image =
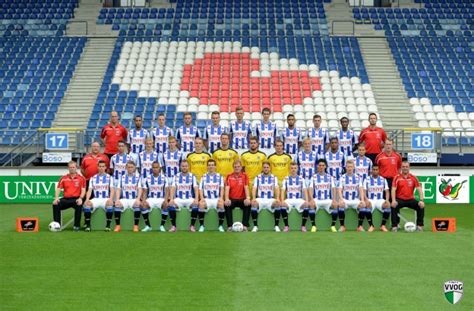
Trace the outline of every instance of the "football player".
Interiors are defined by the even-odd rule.
[[[269,161],[264,161],[262,165],[262,173],[255,177],[254,180],[252,192],[251,213],[254,225],[252,232],[258,232],[258,213],[265,208],[274,214],[275,226],[274,228],[277,233],[281,231],[278,225],[280,220],[281,212],[279,199],[280,199],[278,180],[275,176],[271,174],[271,167]]]
[[[364,180],[369,176],[372,169],[373,164],[370,158],[369,158],[364,155],[366,154],[365,143],[363,142],[358,145],[358,155],[355,159],[355,173],[361,176]]]
[[[189,170],[192,174],[196,176],[198,184],[200,182],[201,176],[207,172],[207,160],[211,159],[211,155],[204,151],[204,141],[200,138],[195,138],[195,151],[188,154],[187,159],[189,166]]]
[[[290,167],[290,175],[284,178],[282,185],[280,194],[281,196],[281,214],[285,225],[284,232],[289,232],[288,219],[288,215],[290,211],[294,208],[300,213],[306,211],[306,215],[308,211],[307,204],[307,187],[305,179],[302,176],[298,175],[298,166],[296,162],[291,162]],[[302,226],[302,231],[305,232],[307,228]]]
[[[233,164],[235,160],[239,159],[239,155],[237,151],[231,148],[230,147],[230,135],[226,133],[223,133],[220,138],[221,142],[220,148],[216,150],[212,153],[212,157],[216,162],[217,168],[217,172],[225,178],[233,172]]]
[[[142,201],[142,213],[146,226],[142,231],[147,232],[152,230],[149,219],[149,213],[151,210],[156,208],[161,210],[161,219],[160,232],[166,232],[164,226],[168,214],[167,210],[168,186],[167,177],[161,172],[161,168],[159,163],[156,161],[152,163],[152,173],[145,178],[142,177],[143,198]]]
[[[211,208],[217,210],[219,223],[218,230],[221,232],[225,232],[223,225],[225,216],[224,203],[224,177],[216,172],[216,161],[212,159],[207,161],[208,172],[202,176],[199,187],[200,198],[198,215],[200,224],[199,232],[205,232],[204,222],[205,212]]]
[[[253,187],[253,182],[256,176],[261,173],[262,169],[262,163],[267,160],[265,153],[259,151],[259,147],[258,138],[253,135],[250,139],[250,150],[242,154],[241,158],[245,173],[247,174],[250,182],[250,189],[254,188]]]
[[[320,115],[317,114],[313,116],[313,120],[314,128],[308,129],[307,133],[307,137],[311,138],[312,146],[312,150],[316,152],[319,156],[323,156],[326,151],[329,147],[329,133],[328,129],[322,128],[321,125],[322,119]]]
[[[140,152],[142,152],[145,148],[145,141],[150,135],[148,131],[142,127],[143,121],[141,116],[137,115],[134,119],[135,128],[130,130],[127,137],[127,143],[129,147],[129,152],[134,162],[138,163],[137,159]]]
[[[281,184],[285,177],[289,176],[290,170],[290,166],[292,159],[290,155],[284,153],[284,148],[282,140],[277,139],[275,143],[275,153],[274,153],[268,157],[268,161],[271,166],[271,173],[277,177],[280,184],[279,185],[281,188]]]
[[[121,230],[120,221],[122,212],[126,209],[133,209],[134,215],[134,222],[133,231],[138,233],[139,229],[138,227],[141,211],[142,183],[141,178],[136,169],[135,163],[131,160],[126,163],[126,174],[114,180],[115,208],[115,217],[116,225],[114,231],[119,233]]]
[[[388,200],[389,196],[389,188],[386,179],[379,175],[379,168],[376,164],[372,168],[371,175],[365,179],[364,183],[366,211],[366,217],[368,221],[369,225],[369,231],[373,231],[372,214],[376,208],[377,209],[382,212],[382,221],[381,225],[380,230],[384,232],[388,232],[388,229],[386,228],[386,224],[391,212],[390,203]]]
[[[228,129],[224,126],[220,125],[220,114],[217,110],[211,113],[211,119],[212,123],[205,128],[203,137],[206,142],[207,151],[211,154],[219,148],[221,147],[221,135],[228,132]]]
[[[183,155],[181,151],[177,147],[177,142],[176,138],[171,136],[168,141],[169,149],[162,154],[160,154],[159,162],[164,171],[165,176],[169,179],[169,185],[171,185],[174,175],[178,174],[181,163],[183,159]]]
[[[180,127],[176,130],[176,137],[179,143],[181,150],[185,157],[190,153],[194,151],[194,142],[195,138],[201,137],[201,133],[197,127],[192,125],[192,114],[189,112],[185,112],[183,116],[184,125]]]
[[[297,155],[297,162],[299,170],[297,175],[301,175],[308,182],[316,172],[317,163],[320,156],[315,152],[317,151],[312,151],[311,142],[311,138],[305,138],[303,141],[303,150],[299,151]]]
[[[118,153],[112,156],[110,163],[110,172],[112,175],[114,179],[118,179],[123,175],[126,173],[126,166],[129,161],[134,161],[134,160],[130,154],[127,154],[126,149],[126,145],[124,141],[119,141],[118,144]]]
[[[170,128],[165,125],[165,119],[166,121],[164,114],[159,114],[157,119],[158,123],[158,126],[152,130],[152,136],[154,140],[156,152],[160,154],[165,152],[168,148],[168,138],[174,136],[174,131]]]
[[[153,139],[150,137],[145,140],[145,150],[139,153],[138,156],[138,165],[142,178],[146,178],[148,176],[152,174],[152,163],[158,161],[159,155],[154,149],[154,144]]]
[[[284,152],[292,157],[293,160],[296,160],[299,148],[302,142],[303,138],[303,134],[301,130],[295,127],[296,120],[294,114],[288,114],[287,118],[287,122],[288,126],[282,130],[280,134],[281,138],[284,143]]]
[[[276,124],[270,120],[271,113],[269,108],[263,108],[262,113],[263,120],[256,124],[255,125],[254,133],[258,137],[260,150],[268,156],[275,152],[274,148],[275,142],[277,136],[278,130]]]

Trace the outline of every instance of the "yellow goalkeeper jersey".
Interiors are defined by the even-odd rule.
[[[199,182],[201,177],[207,172],[207,161],[212,158],[211,157],[210,153],[204,152],[199,153],[193,152],[189,154],[188,153],[187,160],[189,164],[189,171],[196,176],[198,182]]]
[[[279,185],[280,187],[285,177],[287,177],[290,173],[290,165],[292,161],[292,157],[285,153],[284,153],[280,155],[273,153],[267,158],[270,163],[272,174],[278,178]]]
[[[212,153],[212,157],[216,162],[216,171],[220,174],[225,178],[230,174],[233,172],[233,164],[235,160],[239,159],[239,156],[236,150],[230,148],[226,150],[220,148],[218,149]]]
[[[245,170],[245,171],[249,178],[249,183],[252,184],[255,177],[262,172],[262,165],[263,163],[267,158],[264,152],[258,151],[255,153],[249,151],[245,152],[241,155],[242,164]]]

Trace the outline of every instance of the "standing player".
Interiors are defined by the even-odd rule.
[[[190,152],[194,151],[194,142],[195,138],[202,137],[197,127],[192,125],[192,114],[189,112],[185,112],[183,116],[184,125],[180,127],[176,130],[176,137],[179,142],[180,147],[182,152],[185,158]]]
[[[98,164],[101,160],[105,162],[107,168],[109,167],[110,159],[104,154],[100,152],[100,144],[97,142],[93,142],[91,145],[91,152],[83,157],[81,164],[81,174],[85,177],[86,181],[86,190],[88,190],[89,182],[91,177],[98,173]]]
[[[356,133],[352,130],[348,128],[349,124],[349,120],[346,116],[340,119],[341,129],[336,130],[335,136],[338,137],[340,151],[343,152],[347,160],[353,159],[353,149],[356,144],[358,140]]]
[[[159,163],[155,161],[152,164],[152,173],[144,178],[142,176],[142,186],[143,190],[142,209],[141,211],[146,225],[142,231],[147,232],[152,230],[149,219],[149,211],[156,208],[161,209],[161,218],[160,232],[166,232],[164,226],[168,214],[167,209],[168,186],[167,177],[161,172],[161,168]]]
[[[275,153],[274,153],[268,157],[268,161],[271,166],[271,170],[272,174],[276,176],[279,182],[279,186],[281,187],[281,184],[285,177],[287,177],[290,173],[290,165],[292,161],[291,156],[285,153],[284,154],[283,143],[279,138],[275,143]]]
[[[320,156],[316,152],[317,151],[312,151],[311,139],[306,137],[303,141],[303,150],[299,151],[297,157],[297,162],[299,169],[298,174],[302,176],[307,181],[312,178],[312,177],[316,171],[315,167],[317,166],[316,164]]]
[[[126,145],[124,141],[120,141],[119,143],[118,141],[118,153],[112,156],[110,163],[110,171],[114,179],[118,179],[123,175],[126,173],[126,166],[129,161],[133,161],[132,156],[126,152]]]
[[[203,139],[199,138],[195,138],[195,151],[188,154],[187,159],[189,166],[189,170],[192,174],[196,176],[198,184],[200,182],[201,176],[207,172],[207,162],[212,156],[208,153],[203,151],[204,149],[204,144]]]
[[[380,175],[386,179],[389,187],[390,192],[392,188],[392,182],[394,178],[398,175],[402,164],[402,159],[401,155],[393,150],[393,140],[387,139],[384,146],[384,151],[377,155],[375,162],[379,167],[380,171]]]
[[[256,176],[261,173],[262,167],[263,162],[266,161],[266,155],[258,149],[259,147],[258,138],[253,135],[250,139],[250,150],[242,154],[241,158],[244,169],[249,178],[250,184],[250,189],[254,188],[253,187],[253,181]]]
[[[258,232],[258,213],[265,208],[274,214],[275,225],[274,229],[276,233],[281,231],[278,225],[280,220],[281,212],[279,199],[280,199],[278,180],[275,176],[271,174],[271,167],[269,162],[265,161],[262,165],[262,173],[255,177],[253,185],[252,194],[251,213],[254,225],[252,232]]]
[[[205,212],[212,208],[217,210],[219,224],[218,229],[221,232],[225,232],[223,225],[225,213],[224,206],[224,177],[216,172],[216,161],[212,159],[207,161],[208,172],[202,176],[199,187],[200,200],[199,205],[199,211],[198,213],[200,225],[199,232],[205,232],[204,222]]]
[[[164,171],[166,177],[169,178],[170,186],[173,178],[177,173],[178,174],[181,163],[183,159],[183,155],[179,149],[177,149],[177,141],[175,137],[171,136],[168,141],[169,149],[162,154],[159,159],[160,164]]]
[[[116,224],[114,232],[121,232],[121,227],[120,223],[121,217],[121,213],[126,209],[132,209],[134,213],[134,221],[133,232],[138,232],[139,230],[138,226],[141,212],[142,183],[140,176],[136,171],[136,167],[134,161],[128,161],[126,165],[126,172],[125,174],[114,179],[115,211],[115,220]]]
[[[367,152],[366,156],[371,159],[373,163],[375,163],[375,159],[377,155],[381,152],[384,142],[388,138],[384,130],[376,125],[377,119],[377,115],[374,113],[369,113],[369,126],[363,130],[360,134],[359,139],[359,143],[365,142]]]
[[[139,167],[142,178],[146,178],[148,176],[152,174],[152,163],[158,161],[159,155],[154,149],[153,143],[153,139],[149,136],[145,141],[145,150],[139,153],[138,158],[138,167]]]
[[[372,218],[373,213],[377,208],[382,214],[382,221],[381,225],[380,230],[384,232],[388,232],[388,229],[386,227],[386,223],[390,215],[390,213],[389,190],[387,182],[383,177],[379,176],[379,169],[377,165],[374,165],[371,172],[371,176],[365,179],[364,184],[364,188],[366,197],[365,202],[367,210],[367,218],[370,227],[373,227]]]
[[[230,134],[232,135],[231,148],[237,151],[239,155],[241,155],[249,149],[249,139],[252,134],[252,130],[250,122],[243,120],[244,112],[242,107],[238,107],[235,113],[237,121],[232,121],[230,127]]]
[[[321,128],[321,122],[322,120],[320,115],[317,114],[313,116],[313,121],[314,127],[308,130],[307,135],[311,140],[312,144],[312,150],[316,152],[320,156],[324,155],[324,154],[329,147],[329,132],[326,128]]]
[[[137,159],[139,155],[145,148],[145,140],[150,136],[148,131],[142,127],[143,122],[142,117],[137,115],[134,119],[135,128],[130,130],[127,137],[127,143],[129,146],[129,152],[133,159],[135,163],[138,163]]]
[[[355,173],[361,176],[364,180],[370,175],[373,165],[371,159],[365,156],[366,151],[365,148],[365,143],[362,143],[358,144],[358,155],[355,159]]]
[[[187,208],[191,210],[191,222],[190,231],[195,232],[194,224],[197,218],[199,210],[198,206],[199,202],[199,189],[196,178],[193,174],[189,172],[189,165],[187,161],[183,160],[180,166],[181,172],[174,176],[170,191],[169,213],[172,226],[170,232],[176,232],[176,210],[180,210],[182,208]]]
[[[105,231],[109,232],[114,209],[113,206],[113,198],[114,196],[112,190],[114,185],[113,183],[113,179],[110,175],[106,173],[107,169],[107,166],[105,161],[100,160],[98,164],[98,173],[91,177],[84,205],[85,229],[86,233],[92,230],[90,224],[92,211],[97,208],[101,208],[105,210],[106,214],[106,224]]]
[[[204,140],[206,141],[207,151],[211,154],[219,148],[221,147],[221,135],[228,132],[228,129],[220,124],[220,114],[218,111],[214,111],[211,115],[212,124],[208,125],[205,130],[203,136]]]
[[[284,232],[289,232],[288,219],[288,214],[292,208],[296,209],[300,213],[305,211],[308,212],[306,201],[307,195],[307,187],[305,179],[302,176],[298,175],[298,166],[296,162],[291,162],[290,167],[290,175],[284,178],[282,185],[280,195],[281,193],[281,212],[283,219],[285,227],[284,228]],[[306,227],[302,227],[302,232],[306,231]]]
[[[221,147],[212,153],[212,157],[216,162],[217,168],[217,172],[225,178],[232,173],[233,169],[233,163],[239,158],[239,154],[235,150],[230,148],[230,135],[227,133],[223,133],[221,136]]]
[[[160,153],[164,153],[168,148],[168,139],[173,136],[174,136],[174,134],[173,130],[165,125],[165,118],[164,114],[159,114],[158,119],[157,117],[158,126],[152,130],[152,136],[154,140],[156,152]]]
[[[105,146],[104,153],[111,159],[112,156],[118,152],[118,142],[127,139],[127,130],[119,122],[119,117],[117,111],[112,111],[110,114],[110,122],[103,127],[101,131],[100,137]]]
[[[256,124],[254,132],[257,137],[258,137],[260,150],[268,156],[275,152],[274,146],[277,135],[278,130],[275,123],[270,120],[270,115],[271,113],[269,108],[264,108],[262,111],[262,115],[263,119],[260,123]]]
[[[280,134],[281,138],[284,143],[284,151],[291,156],[293,160],[296,160],[300,145],[302,144],[303,134],[301,130],[295,127],[296,118],[292,113],[287,116],[287,122],[288,126],[282,130]]]
[[[336,187],[334,179],[332,176],[326,173],[327,164],[325,159],[319,159],[317,165],[317,173],[309,180],[307,188],[308,188],[309,208],[303,210],[302,232],[306,232],[306,227],[305,227],[308,216],[308,214],[312,224],[311,232],[316,232],[317,230],[315,217],[318,210],[322,208],[329,214],[331,215],[332,220],[330,228],[332,232],[337,232],[335,225],[338,216],[338,212],[336,198]]]
[[[357,231],[364,231],[362,224],[367,212],[365,208],[365,200],[363,188],[363,181],[361,176],[354,173],[354,162],[351,160],[346,163],[346,173],[341,176],[337,190],[338,191],[339,205],[338,212],[340,224],[339,232],[346,232],[345,223],[345,209],[352,208],[358,212],[359,218],[359,223]],[[372,232],[374,228],[371,226],[368,232]]]
[[[344,154],[339,150],[338,143],[338,137],[332,137],[330,141],[330,150],[325,154],[325,158],[327,162],[328,168],[328,172],[335,180],[336,184],[341,176],[344,172],[346,161]]]

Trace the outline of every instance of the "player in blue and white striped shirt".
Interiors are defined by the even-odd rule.
[[[295,121],[296,123],[295,117],[292,113],[287,116],[287,124],[289,125],[280,132],[281,139],[284,143],[284,152],[290,155],[294,161],[296,160],[299,149],[303,139],[303,134],[301,130],[295,127]]]
[[[315,216],[316,218],[316,213],[319,209],[323,209],[332,216],[331,231],[333,232],[337,232],[335,225],[337,219],[338,213],[336,197],[336,187],[335,180],[331,175],[326,173],[327,163],[325,159],[319,159],[317,163],[317,173],[309,180],[308,185],[309,209],[307,215],[303,214],[303,224],[302,231],[306,231],[305,225],[308,214],[312,224],[311,232],[317,232]]]
[[[179,143],[181,151],[185,157],[190,153],[194,151],[194,139],[202,136],[197,127],[192,125],[192,114],[189,112],[185,112],[183,116],[184,125],[180,127],[176,130],[176,137]]]
[[[346,168],[346,173],[341,176],[339,182],[338,188],[339,207],[338,211],[339,213],[340,227],[339,231],[344,233],[345,229],[345,208],[353,208],[358,212],[359,216],[359,222],[358,231],[365,231],[362,227],[362,223],[365,215],[365,198],[363,188],[363,180],[361,176],[355,174],[354,169],[354,162],[351,160],[347,161]]]
[[[127,162],[132,161],[134,161],[133,157],[129,154],[126,153],[126,145],[124,141],[119,141],[118,144],[118,153],[114,155],[111,157],[110,166],[111,173],[114,179],[118,179],[119,178],[126,173],[126,168]]]
[[[366,152],[365,145],[363,142],[358,145],[358,155],[355,159],[355,173],[363,177],[364,180],[369,176],[372,169],[373,163],[371,159],[365,156]]]
[[[312,150],[317,152],[318,155],[323,155],[329,147],[329,133],[328,129],[321,128],[321,116],[317,114],[313,116],[313,120],[314,128],[308,129],[307,133],[307,137],[311,138],[312,144]]]
[[[379,175],[379,169],[378,165],[374,165],[371,172],[371,176],[365,179],[364,184],[364,189],[366,197],[365,204],[366,202],[366,216],[370,226],[373,230],[372,218],[372,214],[377,208],[382,214],[382,221],[380,229],[384,232],[388,232],[388,229],[386,227],[386,223],[391,213],[390,204],[388,200],[389,196],[389,189],[388,184],[386,179]]]
[[[160,153],[164,153],[168,148],[168,138],[174,136],[174,131],[170,128],[165,125],[165,118],[164,114],[160,114],[157,119],[158,125],[157,127],[153,129],[151,134],[154,140],[156,152]]]
[[[135,128],[129,131],[127,137],[127,143],[129,146],[129,152],[132,158],[136,164],[137,162],[138,154],[145,149],[145,141],[150,135],[148,131],[142,127],[143,120],[141,116],[135,116],[134,120]]]
[[[288,208],[291,212],[292,207],[293,208],[300,212],[308,211],[307,202],[307,187],[306,180],[300,175],[298,175],[298,165],[295,161],[290,164],[290,175],[284,178],[282,182],[281,197],[281,212],[285,225],[284,232],[289,232],[288,219]]]
[[[311,150],[311,139],[305,138],[303,141],[303,150],[298,152],[296,161],[298,165],[299,169],[298,174],[302,176],[307,182],[315,174],[316,170],[317,163],[320,156],[316,152]]]
[[[346,164],[346,160],[344,154],[339,150],[338,143],[338,137],[332,137],[330,141],[330,151],[326,152],[325,157],[328,167],[328,172],[331,176],[335,178],[335,182],[337,183],[340,177],[344,172]]]
[[[228,132],[228,129],[224,126],[220,125],[220,114],[218,111],[214,111],[211,115],[212,124],[208,125],[204,131],[203,135],[203,139],[206,141],[207,151],[211,154],[216,150],[221,147],[221,135]]]
[[[231,148],[237,151],[239,155],[249,150],[249,140],[251,135],[252,137],[252,133],[251,122],[243,120],[244,112],[242,107],[238,107],[235,113],[237,120],[231,122],[230,127],[230,132],[232,136],[231,144]]]
[[[134,213],[134,223],[133,232],[138,232],[139,231],[138,227],[141,211],[142,183],[141,178],[138,172],[136,172],[136,164],[132,161],[128,161],[126,165],[126,173],[118,178],[114,178],[115,210],[115,216],[116,226],[114,230],[116,232],[121,232],[120,221],[122,211],[126,209],[133,209]]]
[[[146,139],[145,144],[145,150],[139,153],[138,158],[138,166],[141,175],[143,179],[152,174],[152,163],[159,160],[159,155],[154,149],[153,143],[153,139],[150,137]]]
[[[225,232],[223,225],[225,213],[224,206],[224,177],[216,172],[216,161],[213,159],[209,159],[207,163],[208,172],[203,175],[200,182],[199,189],[200,198],[198,216],[199,216],[200,226],[199,232],[204,232],[204,220],[205,212],[209,210],[210,208],[217,209],[219,224],[218,230],[221,232]],[[194,226],[194,222],[190,225]]]
[[[154,161],[151,166],[153,172],[145,177],[142,176],[143,200],[142,209],[142,215],[145,221],[146,227],[141,231],[146,232],[151,231],[151,227],[148,214],[149,214],[150,210],[156,208],[161,209],[161,214],[162,218],[161,222],[160,231],[165,232],[164,226],[168,214],[167,209],[168,185],[167,178],[161,171],[160,163]]]
[[[172,225],[170,232],[176,232],[176,209],[187,208],[191,210],[191,217],[197,217],[199,200],[199,189],[196,178],[193,174],[189,172],[189,165],[187,160],[183,160],[180,166],[181,172],[174,176],[172,184],[171,183],[170,194],[169,211]],[[194,231],[192,227],[190,229],[193,233]]]
[[[90,222],[92,211],[97,208],[105,209],[106,213],[106,231],[110,231],[110,226],[113,213],[113,194],[111,193],[113,188],[113,179],[110,175],[106,173],[107,168],[105,161],[100,160],[98,163],[98,173],[91,177],[89,181],[89,186],[84,205],[85,227],[85,231],[91,231]]]
[[[169,149],[162,154],[160,153],[159,162],[164,171],[165,176],[169,178],[169,183],[172,184],[172,179],[179,171],[182,159],[185,159],[181,151],[177,147],[177,141],[175,137],[169,137]]]
[[[341,129],[336,130],[335,136],[338,137],[339,143],[339,148],[341,152],[343,152],[347,160],[354,158],[353,153],[353,149],[358,141],[358,137],[354,131],[348,128],[349,120],[346,116],[340,119]]]
[[[263,120],[256,124],[255,127],[254,134],[258,137],[259,143],[259,148],[261,152],[265,153],[267,157],[275,152],[274,146],[278,131],[276,124],[270,120],[270,113],[271,115],[270,109],[264,108],[262,111]]]
[[[253,183],[251,209],[251,213],[254,225],[252,232],[258,232],[258,214],[261,210],[266,209],[273,213],[274,213],[275,225],[275,232],[281,232],[278,225],[281,213],[280,206],[280,197],[277,177],[271,174],[271,167],[269,161],[264,161],[262,165],[262,173],[256,176]]]

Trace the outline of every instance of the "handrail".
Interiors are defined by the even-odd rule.
[[[36,154],[40,153],[39,152],[38,148],[38,141],[46,134],[43,132],[36,132],[31,134],[24,139],[21,143],[16,146],[1,158],[0,161],[1,162],[8,159],[2,166],[8,166],[6,165],[14,166],[14,161],[18,158],[23,156],[25,151],[32,146],[36,145],[37,147]],[[20,158],[20,165],[24,164],[22,158]]]
[[[333,20],[331,23],[331,35],[334,35],[334,24],[337,23],[351,23],[352,25],[352,36],[354,36],[355,32],[355,25],[354,21],[350,20]],[[346,35],[348,34],[343,34]]]
[[[85,35],[88,36],[88,21],[82,20],[71,20],[67,23],[69,24],[78,23],[82,23],[80,24],[84,23],[85,25]],[[66,29],[66,36],[67,34],[67,27]]]
[[[86,130],[83,128],[68,128],[54,127],[52,128],[38,128],[37,131],[42,132],[56,131],[59,132],[73,132]]]

